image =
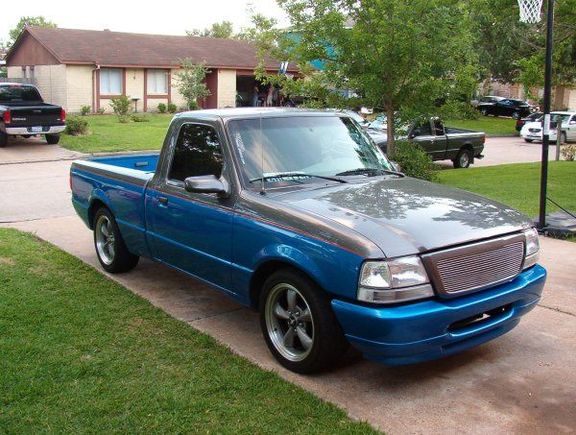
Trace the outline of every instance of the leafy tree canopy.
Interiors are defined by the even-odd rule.
[[[315,82],[331,83],[334,94],[339,89],[354,89],[365,104],[386,111],[389,126],[393,126],[395,113],[400,110],[416,108],[420,111],[427,111],[440,99],[468,97],[477,85],[474,75],[477,58],[474,50],[469,11],[464,1],[454,0],[277,0],[289,17],[292,25],[292,32],[275,32],[272,28],[260,32],[259,45],[276,58],[293,60],[299,64],[305,76],[309,77],[306,68],[313,60],[323,65],[321,72],[312,75]],[[388,128],[388,153],[394,155],[394,130]],[[310,85],[311,79],[299,80],[305,86]]]
[[[22,31],[26,26],[30,26],[51,28],[55,28],[58,26],[56,24],[48,20],[42,16],[28,16],[24,17],[21,17],[15,28],[14,28],[9,31],[8,40],[5,41],[5,47],[9,49],[13,44],[16,40]]]
[[[206,28],[202,30],[198,29],[195,29],[191,31],[186,31],[188,36],[194,36],[209,37],[226,39],[230,39],[235,37],[233,29],[233,24],[229,21],[223,21],[221,22],[217,22],[212,24],[210,28]]]

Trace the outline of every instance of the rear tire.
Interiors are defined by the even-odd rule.
[[[470,149],[464,148],[458,152],[457,157],[453,160],[453,164],[455,168],[468,168],[472,162],[473,160],[473,153]]]
[[[7,145],[8,141],[8,136],[6,133],[2,132],[0,132],[0,147],[4,147]]]
[[[96,213],[94,219],[94,244],[98,259],[103,268],[108,272],[113,273],[122,273],[130,271],[138,264],[139,256],[132,254],[127,248],[120,233],[119,228],[111,212],[106,207],[101,207]]]
[[[488,109],[484,108],[483,107],[480,111],[483,116],[488,116],[489,114],[489,113]]]
[[[48,144],[58,144],[58,143],[60,139],[60,134],[46,134],[45,137]]]
[[[305,374],[321,371],[334,365],[348,349],[349,345],[333,312],[327,295],[305,275],[293,269],[283,269],[274,273],[265,281],[260,297],[260,324],[268,348],[279,363],[293,372]]]
[[[520,113],[518,112],[513,112],[512,114],[512,118],[516,120],[520,119],[521,117]]]

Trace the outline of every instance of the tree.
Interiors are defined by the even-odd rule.
[[[21,17],[15,28],[10,30],[8,40],[4,43],[6,48],[10,49],[13,44],[26,26],[30,26],[51,28],[55,28],[58,26],[56,24],[48,20],[42,16],[29,16],[27,17]]]
[[[507,82],[515,82],[523,84],[528,94],[531,87],[539,87],[543,85],[543,79],[545,48],[545,18],[538,24],[527,24],[519,22],[519,13],[516,0],[476,0],[470,4],[476,38],[476,45],[480,61],[484,68],[482,77]],[[556,86],[573,86],[576,81],[576,0],[555,0],[553,81]],[[546,5],[543,5],[543,18],[546,13]]]
[[[177,81],[177,88],[186,101],[187,103],[188,109],[198,109],[198,100],[206,97],[211,94],[205,83],[205,78],[209,71],[204,64],[196,64],[190,59],[184,59],[180,61],[181,67],[180,71],[176,73]]]
[[[212,24],[210,28],[205,28],[204,30],[196,29],[190,31],[186,31],[188,36],[192,36],[209,37],[227,39],[231,39],[235,37],[233,29],[233,24],[229,21],[224,21],[218,22]]]
[[[472,47],[473,40],[470,30],[470,18],[465,1],[452,0],[278,0],[279,4],[288,15],[297,38],[279,34],[275,42],[270,42],[270,32],[264,32],[261,39],[275,58],[295,60],[301,67],[312,62],[321,62],[323,81],[332,83],[332,89],[352,89],[359,95],[363,103],[385,111],[388,121],[388,154],[394,155],[394,117],[398,110],[410,109],[427,112],[439,100],[470,93],[470,89],[459,89],[459,85],[474,83],[468,77],[475,72],[476,57]]]

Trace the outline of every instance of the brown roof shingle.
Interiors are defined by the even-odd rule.
[[[209,67],[238,68],[254,69],[257,64],[256,47],[250,42],[239,40],[198,37],[141,34],[107,31],[100,31],[54,28],[29,27],[26,30],[61,62],[66,64],[83,63],[110,66],[179,66],[179,59],[190,58],[197,63],[203,62]],[[278,68],[279,62],[267,58],[266,67],[272,69]]]

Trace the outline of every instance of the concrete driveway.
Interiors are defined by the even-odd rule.
[[[462,354],[439,361],[407,367],[389,368],[362,360],[356,353],[350,352],[346,361],[332,372],[314,376],[301,376],[288,372],[277,365],[267,351],[260,333],[256,314],[240,306],[195,280],[151,261],[143,261],[132,273],[110,277],[177,318],[214,337],[237,353],[332,402],[343,408],[354,418],[364,420],[389,433],[474,433],[490,431],[494,433],[570,433],[576,430],[576,281],[573,274],[576,255],[576,244],[544,238],[542,262],[550,272],[543,300],[512,332],[497,340]],[[91,233],[74,214],[69,202],[68,171],[70,161],[43,162],[0,165],[0,221],[10,221],[7,225],[34,233],[100,270],[93,250]]]
[[[513,163],[520,163],[541,161],[541,157],[542,147],[541,143],[526,143],[521,137],[487,137],[484,152],[483,150],[484,159],[476,159],[472,167],[479,167]],[[556,151],[556,145],[549,147],[549,160],[554,160]],[[443,167],[452,168],[453,166],[451,160],[437,162]]]

